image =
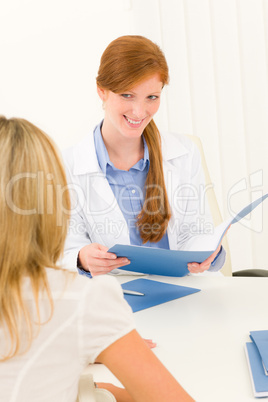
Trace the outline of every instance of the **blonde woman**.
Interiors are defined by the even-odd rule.
[[[63,250],[68,223],[70,203],[64,169],[52,142],[48,136],[26,120],[0,118],[0,210],[1,222],[0,253],[1,257],[0,268],[0,400],[7,402],[43,402],[76,401],[79,377],[86,366],[98,360],[110,369],[127,389],[129,394],[123,389],[107,385],[119,401],[188,401],[192,400],[149,349],[136,331],[130,308],[124,300],[121,288],[113,277],[103,276],[86,281],[78,275],[59,268],[57,262]]]
[[[79,268],[81,273],[93,276],[107,273],[130,263],[126,258],[118,258],[107,250],[116,243],[170,249],[187,249],[194,235],[213,230],[212,220],[205,201],[205,187],[199,153],[191,141],[184,136],[161,135],[153,119],[160,105],[162,89],[169,81],[168,66],[164,55],[158,45],[143,36],[130,36],[118,37],[108,45],[101,58],[97,79],[97,90],[104,107],[104,118],[89,135],[74,147],[66,151],[64,156],[70,181],[77,196],[74,201],[75,209],[72,216],[65,249],[65,264],[71,269]],[[189,272],[217,271],[222,267],[225,259],[225,251],[219,247],[202,265],[189,260]]]

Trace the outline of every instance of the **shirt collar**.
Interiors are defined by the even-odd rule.
[[[96,152],[97,157],[99,165],[103,173],[106,174],[107,168],[107,166],[110,166],[113,170],[117,170],[113,164],[110,160],[108,152],[104,143],[103,138],[101,133],[101,129],[103,122],[103,121],[95,128],[94,133],[94,140]],[[144,150],[144,157],[135,164],[132,168],[138,170],[143,171],[148,165],[149,167],[149,153],[147,144],[143,136]]]

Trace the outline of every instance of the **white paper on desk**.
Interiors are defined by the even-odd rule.
[[[189,247],[187,241],[187,250],[169,250],[157,248],[117,244],[108,250],[109,252],[113,252],[119,257],[126,257],[130,260],[130,264],[122,267],[121,270],[131,271],[149,274],[170,276],[179,277],[187,275],[189,271],[186,265],[190,262],[196,262],[200,263],[207,259],[217,248],[229,226],[239,221],[247,215],[268,197],[268,193],[244,208],[234,217],[230,218],[215,228],[214,234],[204,234],[192,237]]]

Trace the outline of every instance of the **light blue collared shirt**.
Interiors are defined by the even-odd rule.
[[[113,192],[119,206],[123,214],[128,226],[130,237],[130,244],[141,246],[142,242],[139,231],[136,226],[137,216],[140,212],[143,205],[145,193],[145,184],[148,172],[150,162],[149,159],[149,151],[145,140],[143,137],[144,147],[144,156],[128,171],[117,169],[110,160],[109,156],[102,137],[101,130],[102,122],[94,129],[94,138],[96,153],[100,168],[105,175]],[[169,245],[167,233],[166,232],[162,239],[157,243],[147,242],[144,246],[169,249]]]

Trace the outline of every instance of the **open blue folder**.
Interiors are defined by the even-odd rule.
[[[143,278],[139,278],[125,283],[122,286],[123,289],[136,291],[139,292],[144,293],[144,296],[130,295],[124,295],[125,299],[129,304],[134,312],[135,312],[155,306],[169,301],[189,295],[200,291],[200,289],[194,288],[175,285],[152,280]]]
[[[119,257],[127,257],[131,262],[130,264],[122,267],[120,269],[148,274],[161,275],[177,277],[181,277],[190,273],[187,267],[188,262],[194,261],[195,262],[202,262],[211,255],[214,251],[204,251],[199,252],[176,250],[169,250],[156,248],[152,248],[140,246],[124,245],[117,244],[108,251],[114,253]]]
[[[186,276],[189,272],[187,265],[190,262],[196,262],[200,263],[207,259],[217,248],[229,226],[236,223],[247,215],[267,198],[268,198],[268,194],[265,195],[254,201],[241,210],[238,214],[224,222],[215,228],[215,233],[212,235],[205,235],[196,236],[196,240],[193,239],[192,245],[196,250],[187,251],[183,250],[170,250],[140,246],[127,245],[117,244],[110,248],[109,252],[115,253],[119,257],[126,257],[130,260],[130,264],[122,267],[120,269],[128,271],[138,272],[148,274],[161,275],[179,277]]]

